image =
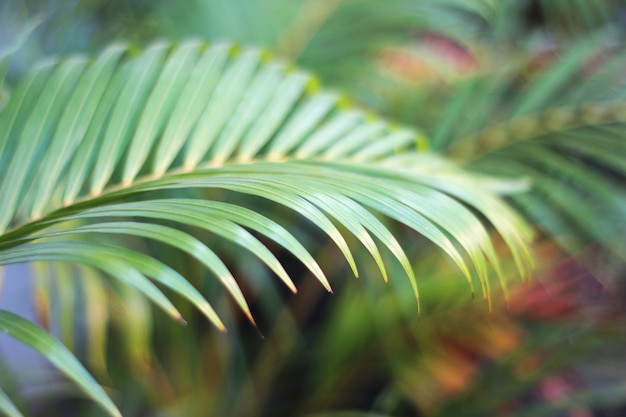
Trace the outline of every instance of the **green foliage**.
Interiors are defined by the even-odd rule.
[[[0,330],[31,346],[44,355],[70,378],[74,381],[91,397],[100,404],[113,416],[122,416],[114,404],[92,377],[86,371],[75,358],[64,346],[35,324],[12,313],[5,311],[0,311]],[[2,392],[2,410],[12,415],[21,415]]]
[[[157,191],[193,189],[224,190],[267,199],[302,214],[337,244],[356,276],[359,272],[345,237],[328,217],[337,220],[369,250],[386,278],[385,266],[374,237],[400,261],[417,297],[417,283],[405,252],[374,212],[401,222],[433,241],[457,263],[472,288],[474,278],[480,281],[484,297],[490,296],[487,258],[504,285],[498,258],[483,225],[463,203],[491,219],[511,249],[523,275],[528,273],[528,236],[519,219],[478,182],[451,166],[441,170],[422,170],[424,157],[415,148],[423,139],[411,131],[396,128],[343,106],[335,94],[316,91],[312,77],[265,60],[259,50],[238,51],[227,45],[207,47],[198,42],[188,42],[174,48],[158,43],[135,55],[115,45],[91,63],[79,57],[41,65],[16,86],[2,114],[2,149],[4,172],[0,194],[5,202],[0,211],[0,226],[4,231],[0,264],[41,261],[70,262],[92,267],[134,287],[176,319],[183,320],[178,310],[147,277],[171,289],[195,304],[220,329],[225,328],[213,309],[184,277],[157,259],[95,237],[99,235],[132,235],[163,242],[197,258],[216,275],[251,321],[252,316],[237,282],[214,251],[187,233],[167,226],[131,220],[143,218],[195,226],[238,244],[258,257],[295,292],[294,284],[278,259],[242,225],[286,248],[302,261],[330,292],[330,284],[312,256],[286,229],[254,210],[254,200],[245,199],[239,205],[206,199],[154,198]],[[135,201],[111,204],[131,197]],[[402,166],[395,160],[401,151]],[[471,259],[473,273],[464,257]]]
[[[408,394],[401,386],[417,380],[404,358],[435,375],[439,345],[421,344],[426,359],[415,356],[406,340],[429,335],[404,321],[418,318],[429,297],[420,297],[421,283],[449,299],[448,277],[464,276],[467,288],[500,314],[498,292],[507,301],[515,277],[532,278],[538,260],[531,245],[533,237],[554,241],[569,253],[579,253],[596,241],[607,256],[625,260],[626,202],[623,128],[625,118],[621,40],[611,29],[611,4],[600,2],[457,1],[453,0],[234,1],[121,3],[145,17],[132,25],[113,14],[93,35],[87,55],[74,36],[52,52],[83,51],[44,60],[24,71],[8,71],[0,114],[0,265],[33,262],[37,272],[36,295],[43,310],[57,302],[46,279],[58,280],[63,342],[73,345],[72,318],[85,311],[86,356],[93,371],[108,383],[117,370],[107,370],[107,351],[143,379],[165,379],[154,364],[158,355],[175,357],[182,386],[213,386],[212,398],[200,399],[202,389],[187,388],[189,405],[175,400],[169,411],[177,415],[212,411],[218,415],[265,415],[271,396],[257,381],[278,379],[273,364],[291,365],[290,353],[303,348],[297,314],[278,307],[290,301],[264,277],[275,274],[290,292],[312,294],[305,278],[311,274],[325,291],[349,291],[338,275],[370,276],[375,269],[401,295],[382,297],[384,290],[367,283],[372,295],[341,298],[337,315],[321,331],[326,348],[317,345],[319,367],[304,384],[311,397],[300,405],[285,404],[282,413],[318,413],[334,407],[332,392],[354,382],[344,361],[389,355],[396,386],[387,387],[375,410],[394,413],[407,401],[431,416],[457,409]],[[70,353],[36,324],[1,310],[0,328],[44,354],[112,415],[120,415],[111,401]],[[256,327],[257,311],[281,341],[260,352],[255,370],[246,370],[246,332],[222,295],[227,294],[242,315]],[[258,398],[245,385],[238,394],[220,397],[223,369],[207,381],[193,361],[208,351],[219,352],[223,368],[235,369],[235,386],[250,375]],[[54,26],[59,16],[53,13],[32,36],[88,33],[92,28],[79,18],[72,27]],[[204,329],[191,305],[218,330],[234,329],[227,345],[192,332]],[[353,104],[338,92],[320,88],[320,80],[290,63],[315,73],[323,83],[350,93],[361,105],[402,123],[402,127]],[[92,18],[108,7],[97,1],[73,9],[77,16]],[[120,28],[121,38],[146,41],[142,48],[109,42],[111,28]],[[190,329],[167,327],[145,299]],[[11,416],[21,415],[4,391],[0,391],[0,410]],[[124,334],[122,346],[108,346],[109,327]],[[445,254],[457,272],[444,265],[421,237]],[[121,389],[150,391],[142,382],[124,381]],[[3,69],[21,49],[1,54]],[[381,329],[389,329],[393,343],[379,343]],[[179,42],[147,42],[156,33]],[[497,410],[498,397],[475,411]],[[540,374],[512,388],[522,393]],[[160,330],[175,342],[158,343]],[[539,12],[540,22],[518,17]],[[14,43],[32,51],[28,42],[17,38]],[[363,315],[374,317],[372,325],[364,324]],[[126,402],[121,411],[138,411]],[[498,322],[509,333],[515,326]],[[437,396],[420,385],[423,394]]]

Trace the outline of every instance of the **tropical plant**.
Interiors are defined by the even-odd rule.
[[[622,130],[624,120],[622,58],[606,41],[620,38],[603,33],[559,41],[551,50],[537,52],[532,44],[514,44],[521,29],[512,18],[522,2],[393,1],[389,2],[343,1],[314,6],[311,2],[190,2],[193,16],[215,33],[197,33],[213,41],[156,42],[141,48],[113,43],[90,58],[80,55],[49,59],[23,73],[9,74],[0,115],[0,265],[35,262],[41,322],[54,321],[52,291],[71,303],[58,307],[63,341],[73,343],[72,305],[82,302],[87,313],[88,357],[95,371],[105,377],[106,307],[127,309],[127,345],[136,372],[155,376],[143,359],[150,337],[147,298],[176,321],[196,322],[188,302],[219,330],[238,326],[238,320],[221,301],[226,292],[251,324],[256,325],[249,298],[277,300],[278,289],[266,293],[264,276],[271,270],[292,293],[307,283],[301,276],[313,275],[326,291],[343,284],[334,280],[340,258],[356,277],[374,268],[417,302],[404,299],[402,311],[395,311],[391,300],[383,304],[390,324],[411,310],[416,320],[421,311],[420,278],[426,273],[414,259],[418,247],[427,264],[432,252],[408,228],[444,252],[467,282],[468,291],[494,308],[496,280],[505,300],[516,275],[524,279],[534,275],[531,239],[537,233],[552,239],[572,254],[596,240],[611,257],[626,258],[624,243],[626,201],[622,182],[626,171]],[[36,324],[8,311],[0,311],[0,329],[38,350],[111,415],[121,415],[116,405],[66,348]],[[355,106],[339,93],[321,88],[319,80],[260,49],[215,40],[226,33],[235,41],[256,41],[316,72],[327,84],[340,86],[366,105],[405,123],[402,127]],[[272,4],[284,12],[274,20],[262,19],[256,26],[220,24],[221,16],[258,15]],[[0,390],[0,409],[10,416],[22,415],[4,392]],[[352,325],[347,320],[329,328],[330,342]],[[450,47],[459,67],[445,75],[439,68],[450,65]],[[169,1],[156,11],[176,20]],[[434,263],[443,276],[456,275],[445,265]],[[356,348],[370,339],[367,332],[353,340]],[[239,406],[239,416],[251,413],[252,403]],[[319,239],[334,243],[335,248],[317,245]],[[287,22],[285,32],[277,31],[277,22]],[[408,31],[422,31],[407,42]],[[51,278],[60,284],[54,291],[48,283]],[[600,16],[584,24],[598,25]],[[320,411],[304,405],[303,412]]]

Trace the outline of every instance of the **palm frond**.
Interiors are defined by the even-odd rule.
[[[570,251],[576,251],[592,241],[598,242],[618,257],[625,259],[623,237],[626,230],[623,221],[626,193],[622,183],[624,172],[623,165],[616,156],[623,154],[624,95],[623,54],[615,49],[610,37],[598,36],[574,42],[545,54],[521,56],[505,66],[497,66],[489,77],[479,73],[467,80],[462,80],[452,87],[447,102],[440,111],[442,115],[432,132],[432,144],[470,169],[490,175],[529,179],[531,192],[510,197],[514,204],[550,236]],[[478,90],[482,94],[477,101],[471,101]]]
[[[399,128],[346,106],[340,95],[319,90],[314,77],[270,60],[260,49],[240,49],[227,44],[206,45],[195,40],[173,46],[159,42],[140,52],[115,44],[92,61],[82,57],[53,60],[36,68],[17,84],[0,116],[0,197],[4,203],[0,208],[0,265],[37,261],[69,262],[96,269],[133,287],[181,322],[183,317],[153,281],[184,296],[221,330],[225,327],[209,303],[181,274],[153,257],[130,248],[115,237],[131,235],[159,242],[186,252],[214,273],[251,321],[252,315],[239,285],[220,256],[199,239],[171,224],[195,227],[242,246],[269,267],[293,292],[296,288],[282,263],[251,231],[289,250],[330,291],[330,284],[314,258],[284,226],[255,210],[255,201],[263,199],[288,208],[308,219],[335,243],[356,276],[359,271],[342,226],[369,251],[386,280],[388,276],[379,245],[389,251],[401,265],[419,301],[417,282],[406,254],[383,222],[383,217],[404,224],[438,245],[459,267],[472,290],[478,278],[485,299],[490,299],[490,277],[495,274],[506,287],[493,244],[476,211],[494,225],[509,247],[521,273],[528,276],[531,262],[527,247],[530,236],[528,227],[490,191],[484,178],[470,175],[454,165],[419,151],[429,145],[419,132]],[[237,203],[216,201],[223,190],[241,196]],[[196,189],[195,198],[185,198],[183,191]],[[18,322],[9,317],[7,327]]]

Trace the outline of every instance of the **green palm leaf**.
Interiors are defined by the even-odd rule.
[[[67,349],[59,342],[42,329],[31,322],[7,311],[0,310],[0,330],[33,347],[39,351],[86,392],[92,398],[113,416],[122,416],[104,391]],[[0,402],[2,409],[14,413],[9,415],[20,415],[5,397],[4,393],[0,391]]]
[[[531,262],[527,247],[530,235],[526,225],[489,188],[484,178],[470,175],[452,164],[422,152],[428,143],[420,133],[396,127],[347,107],[337,94],[319,91],[314,77],[271,61],[257,49],[242,50],[225,44],[209,46],[193,40],[175,46],[159,43],[139,52],[120,46],[112,46],[93,61],[78,57],[50,62],[37,68],[18,83],[0,117],[0,200],[0,264],[37,261],[71,262],[98,270],[133,287],[180,321],[180,313],[153,281],[183,295],[220,329],[224,327],[214,309],[182,275],[155,258],[131,248],[115,236],[130,235],[160,242],[186,252],[212,271],[252,322],[252,315],[237,282],[220,256],[199,238],[171,224],[199,229],[242,246],[268,266],[293,292],[296,286],[277,257],[251,231],[280,245],[302,262],[328,291],[331,286],[318,264],[296,237],[276,220],[261,213],[254,205],[262,199],[293,210],[322,230],[337,246],[356,276],[358,267],[342,228],[353,234],[374,259],[386,281],[387,272],[379,246],[389,251],[402,267],[418,299],[418,284],[406,254],[383,222],[388,218],[406,225],[438,245],[458,266],[474,292],[474,280],[478,278],[485,298],[489,298],[491,276],[495,274],[506,287],[494,246],[476,210],[494,226],[508,245],[522,275],[528,276]],[[238,196],[233,202],[215,201],[225,193]]]
[[[576,252],[595,241],[622,259],[626,259],[626,248],[623,242],[626,225],[623,220],[626,206],[626,190],[623,185],[624,163],[618,155],[624,155],[623,129],[624,125],[623,52],[607,47],[606,37],[593,36],[587,39],[571,41],[548,57],[542,67],[533,71],[534,55],[511,57],[511,67],[484,76],[479,74],[468,81],[460,81],[453,90],[442,111],[443,116],[433,131],[433,145],[472,171],[512,178],[526,178],[530,184],[530,192],[512,196],[511,200],[530,220],[567,250]],[[477,101],[476,91],[482,91]]]
[[[23,417],[23,415],[10,400],[3,390],[0,388],[0,409],[3,413],[9,417]]]

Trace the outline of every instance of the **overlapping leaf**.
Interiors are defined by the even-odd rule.
[[[626,248],[623,243],[626,226],[623,220],[626,206],[626,189],[623,185],[624,167],[620,157],[625,152],[623,131],[626,91],[623,87],[623,53],[606,48],[599,39],[575,42],[569,49],[554,57],[520,86],[513,87],[522,76],[513,71],[501,80],[493,80],[485,94],[492,99],[471,112],[463,121],[457,111],[456,120],[447,120],[448,124],[456,122],[457,138],[441,139],[440,145],[449,141],[454,142],[447,152],[473,169],[486,173],[528,179],[531,183],[532,192],[512,197],[515,204],[550,236],[568,250],[577,251],[594,240],[622,259],[626,259]],[[461,103],[465,97],[460,90],[452,102]],[[475,81],[480,85],[487,85],[482,81]]]
[[[417,149],[427,146],[420,133],[398,128],[346,107],[335,93],[318,91],[313,77],[269,60],[263,51],[189,41],[176,46],[158,43],[140,52],[114,45],[92,61],[80,57],[52,61],[38,67],[17,84],[0,117],[0,232],[0,264],[34,261],[70,262],[97,269],[137,289],[175,318],[182,320],[179,312],[154,282],[169,288],[196,305],[219,329],[224,327],[215,311],[197,290],[175,270],[156,259],[105,236],[135,236],[163,243],[193,256],[217,277],[251,321],[253,317],[237,282],[224,261],[198,236],[171,224],[190,226],[243,246],[272,270],[293,291],[297,290],[281,262],[251,231],[290,251],[330,291],[330,284],[314,258],[283,225],[257,210],[255,204],[261,198],[295,211],[322,230],[337,246],[356,276],[360,272],[342,229],[355,236],[373,257],[386,280],[388,275],[380,248],[385,248],[399,262],[418,297],[418,283],[406,254],[386,226],[383,217],[403,223],[432,241],[454,260],[472,288],[477,278],[487,299],[492,275],[501,276],[498,257],[483,224],[474,211],[480,212],[504,238],[523,275],[527,275],[530,261],[526,247],[530,235],[518,217],[491,193],[480,178],[468,176],[449,163],[436,167]],[[217,201],[218,189],[239,196],[237,203]],[[184,190],[199,189],[194,198],[185,197]]]

